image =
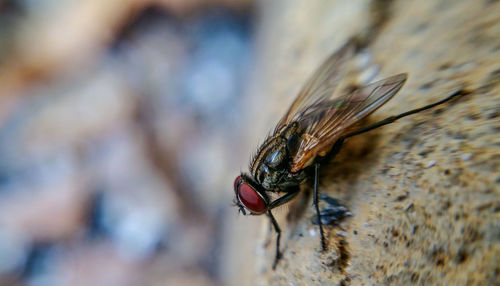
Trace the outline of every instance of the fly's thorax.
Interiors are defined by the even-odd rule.
[[[298,123],[294,122],[285,127],[276,134],[265,141],[254,158],[251,165],[251,173],[253,177],[264,189],[269,190],[280,188],[283,186],[296,185],[299,177],[301,177],[300,174],[291,174],[290,169],[300,136]]]
[[[275,136],[268,139],[264,144],[255,158],[251,167],[251,172],[255,180],[266,189],[270,189],[278,183],[283,174],[287,172],[287,165],[290,160],[286,146],[286,140],[279,136]]]

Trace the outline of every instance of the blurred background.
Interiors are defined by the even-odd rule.
[[[241,164],[241,139],[245,130],[240,126],[247,116],[245,88],[252,66],[254,46],[254,8],[251,0],[137,0],[103,1],[0,0],[0,285],[220,285],[228,283],[232,252],[226,246],[234,242],[226,222],[238,213],[232,206],[232,182]]]

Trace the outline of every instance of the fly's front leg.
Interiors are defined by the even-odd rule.
[[[281,230],[277,222],[272,214],[270,210],[268,212],[268,215],[273,226],[277,234],[276,245],[276,250],[275,259],[272,266],[273,270],[275,269],[277,264],[279,260],[282,256],[280,250],[280,249]]]
[[[291,191],[290,191],[285,195],[275,200],[269,204],[268,215],[273,226],[277,234],[276,245],[276,252],[275,259],[273,265],[273,269],[275,269],[277,264],[279,260],[282,256],[280,249],[281,230],[276,220],[272,214],[271,209],[275,208],[284,204],[288,202],[294,198],[299,192],[300,188],[297,186],[296,188]]]

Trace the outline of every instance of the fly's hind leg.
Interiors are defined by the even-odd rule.
[[[345,139],[351,137],[361,134],[365,133],[378,128],[392,123],[402,118],[424,111],[445,103],[449,101],[458,96],[464,95],[468,92],[460,88],[451,93],[448,97],[434,103],[402,113],[398,115],[385,118],[385,119],[370,125],[366,126],[355,131],[344,135],[339,138],[330,152],[337,154]],[[326,157],[332,156],[327,153]]]
[[[319,158],[316,160],[318,163],[329,162],[338,154],[347,138],[362,134],[378,128],[392,123],[402,118],[424,111],[445,103],[449,101],[458,96],[465,95],[469,93],[461,87],[453,92],[445,98],[439,101],[424,106],[419,108],[413,109],[409,111],[393,116],[388,117],[380,121],[361,128],[355,131],[343,135],[337,139],[333,145],[331,150],[324,156]]]

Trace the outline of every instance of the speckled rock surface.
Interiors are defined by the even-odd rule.
[[[447,105],[400,120],[396,123],[352,139],[337,158],[322,170],[321,191],[338,198],[349,207],[353,215],[339,226],[327,228],[329,251],[321,253],[317,228],[312,222],[314,215],[309,196],[304,195],[291,209],[303,209],[304,213],[290,223],[285,223],[288,211],[278,212],[284,230],[284,257],[274,272],[270,268],[274,251],[274,233],[270,236],[267,219],[262,219],[262,236],[257,241],[255,271],[251,285],[409,285],[499,285],[500,278],[500,36],[500,1],[394,1],[390,7],[375,1],[340,1],[273,1],[262,3],[262,25],[260,36],[260,74],[256,75],[252,105],[258,118],[253,119],[249,134],[261,134],[260,140],[285,110],[309,75],[322,59],[352,35],[363,33],[383,15],[387,16],[367,48],[375,61],[381,65],[381,77],[408,71],[410,79],[400,93],[371,117],[371,122],[438,100],[462,83],[470,93]]]

